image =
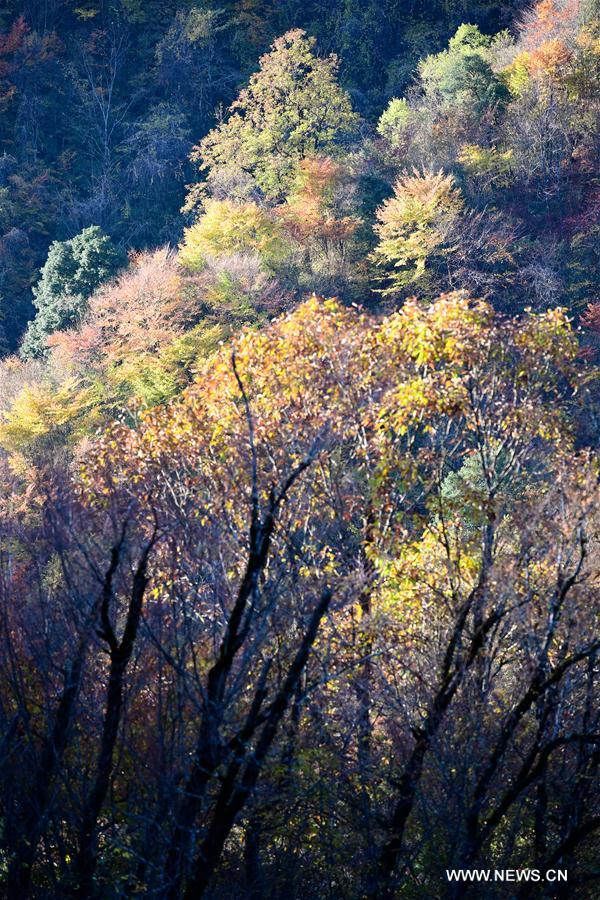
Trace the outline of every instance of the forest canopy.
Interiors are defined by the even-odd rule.
[[[600,10],[597,0],[426,0],[301,0],[5,0],[0,18],[0,886],[11,898],[88,898],[378,900],[507,896],[504,884],[454,879],[448,872],[525,872],[515,898],[597,897],[600,823],[599,417],[600,331]]]

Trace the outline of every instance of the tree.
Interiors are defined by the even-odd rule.
[[[93,395],[94,402],[82,424],[90,430],[96,428],[100,417],[110,417],[133,401],[148,406],[165,401],[184,387],[192,378],[192,368],[197,359],[214,351],[218,341],[226,335],[226,329],[217,322],[202,321],[206,308],[206,302],[200,287],[193,279],[187,279],[173,251],[163,249],[130,257],[130,266],[111,282],[100,286],[90,299],[87,310],[75,327],[53,334],[48,340],[50,367],[78,384],[83,397]]]
[[[194,225],[185,230],[183,243],[180,248],[179,259],[182,265],[191,270],[200,270],[206,265],[207,257],[219,257],[233,253],[258,252],[267,266],[272,265],[282,256],[285,250],[284,236],[278,222],[268,210],[254,202],[238,202],[231,200],[206,199],[202,213]]]
[[[452,175],[418,171],[401,176],[394,185],[394,195],[378,209],[375,231],[380,240],[370,257],[384,270],[382,295],[400,296],[409,290],[418,290],[421,296],[430,297],[441,290],[477,288],[486,297],[496,297],[499,303],[504,303],[503,292],[509,285],[518,248],[515,232],[499,213],[470,210]]]
[[[486,56],[492,43],[490,38],[482,34],[476,26],[462,24],[448,44],[448,50],[428,57],[419,64],[419,75],[426,95],[439,95],[442,101],[460,110],[463,115],[481,117],[486,110],[508,99],[508,93],[503,83],[494,73]]]
[[[368,896],[389,898],[409,876],[402,866],[394,879],[395,865],[419,858],[413,844],[423,840],[423,818],[410,824],[421,796],[440,791],[442,796],[427,807],[432,812],[453,806],[453,828],[464,816],[443,791],[445,773],[487,767],[474,746],[470,756],[460,737],[466,722],[475,722],[479,702],[490,727],[489,752],[494,764],[518,765],[529,730],[527,720],[539,691],[551,705],[555,683],[569,682],[571,667],[578,667],[581,678],[598,649],[590,619],[583,615],[580,628],[557,633],[556,617],[566,603],[576,619],[587,602],[587,552],[579,528],[592,529],[593,466],[583,477],[582,501],[552,536],[545,531],[546,515],[536,504],[558,504],[550,471],[557,473],[558,493],[574,489],[561,481],[570,467],[569,440],[561,425],[562,379],[550,361],[562,358],[573,375],[578,345],[560,311],[504,322],[481,303],[465,307],[457,296],[443,298],[428,312],[419,312],[414,300],[389,319],[391,345],[404,345],[422,375],[405,382],[394,397],[400,417],[389,419],[390,460],[398,457],[394,442],[412,434],[417,458],[439,467],[437,476],[431,470],[416,515],[421,522],[423,504],[429,506],[430,523],[417,532],[418,551],[411,547],[410,524],[400,525],[398,536],[404,549],[383,557],[384,571],[395,572],[391,584],[380,583],[386,594],[381,620],[389,630],[395,616],[404,638],[388,638],[415,651],[399,664],[409,672],[419,671],[425,681],[417,693],[418,718],[410,726],[415,736],[410,753],[396,742],[399,768],[390,776],[397,787],[395,804],[385,818],[387,837],[382,844]],[[527,755],[520,788],[501,799],[502,814],[492,819],[488,839],[513,803],[529,803],[526,793],[542,768],[554,749],[569,745],[572,724],[567,713],[561,721],[562,735],[557,745],[547,717],[540,713],[543,726]],[[524,696],[515,701],[501,674],[502,660],[513,652],[525,654]],[[475,478],[460,467],[464,475],[459,516],[448,489],[448,465],[474,456],[479,470]],[[525,615],[516,597],[542,557],[544,576],[534,583],[535,606]],[[431,420],[421,437],[413,405],[425,401],[442,430]],[[462,418],[462,448],[458,454],[452,431],[443,432],[446,414]],[[498,739],[497,703],[506,714],[507,740]],[[460,858],[462,832],[455,842],[449,834],[448,860]],[[433,655],[427,649],[427,618],[435,618]],[[548,654],[551,645],[564,663],[547,671]],[[519,527],[519,538],[513,543],[509,537],[516,522],[531,521],[531,529]],[[522,631],[515,650],[508,636],[513,625]],[[425,839],[441,846],[438,823]],[[398,687],[396,711],[402,716],[404,687]],[[579,722],[591,744],[596,728]],[[533,626],[540,639],[528,650],[529,633]],[[485,786],[482,781],[472,795],[475,806]],[[415,590],[415,576],[422,571],[422,589]],[[517,393],[520,412],[513,418],[512,409]],[[428,775],[426,757],[435,757]],[[547,390],[554,398],[546,408]],[[443,724],[452,707],[452,721]],[[568,563],[560,564],[564,549]]]
[[[393,98],[379,119],[378,130],[388,144],[395,158],[401,156],[404,165],[417,163],[434,168],[441,166],[446,169],[453,165],[462,145],[489,141],[491,128],[497,123],[510,95],[502,79],[493,69],[495,55],[500,53],[508,39],[502,32],[495,39],[481,33],[476,26],[464,24],[460,26],[449,42],[447,49],[420,59],[416,84],[406,98]]]
[[[357,179],[340,163],[329,157],[319,157],[303,160],[285,202],[276,208],[275,213],[291,240],[293,249],[288,258],[288,266],[292,269],[291,278],[288,273],[288,282],[293,280],[299,287],[321,295],[343,296],[346,300],[360,296],[366,287],[360,271],[360,261],[366,249],[365,230],[361,231],[362,221],[356,213],[359,204]]]
[[[390,286],[386,291],[395,291],[422,278],[429,272],[435,258],[442,259],[453,251],[452,237],[456,232],[456,226],[464,207],[464,201],[451,176],[446,176],[441,171],[437,173],[417,173],[403,176],[396,182],[394,196],[385,202],[378,212],[378,223],[375,228],[380,240],[373,254],[375,260],[390,267]]]
[[[119,91],[119,83],[123,77],[127,50],[127,32],[122,18],[115,16],[108,20],[107,27],[92,30],[88,40],[83,44],[77,67],[71,69],[70,75],[78,96],[77,117],[79,121],[77,136],[80,154],[87,156],[90,192],[83,205],[87,216],[109,228],[114,228],[117,210],[119,205],[117,148],[123,138],[130,99],[125,92]]]
[[[89,297],[100,284],[113,276],[125,263],[125,256],[97,226],[90,226],[72,239],[62,242],[55,241],[51,246],[46,262],[42,268],[40,280],[34,289],[35,304],[37,313],[27,332],[20,351],[24,357],[42,356],[47,352],[46,345],[47,338],[53,333],[64,329],[77,322],[86,310]]]
[[[270,52],[261,58],[259,71],[251,76],[249,83],[230,108],[228,118],[202,140],[191,156],[207,174],[208,185],[213,194],[246,197],[257,190],[268,199],[282,198],[292,181],[302,160],[320,153],[335,155],[355,131],[358,121],[347,94],[339,86],[336,80],[338,61],[334,55],[321,59],[314,54],[315,41],[296,28],[275,41]],[[194,202],[196,196],[192,190],[189,203]]]

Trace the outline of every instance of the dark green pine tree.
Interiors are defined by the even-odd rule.
[[[52,243],[46,262],[41,270],[41,278],[33,290],[37,312],[34,320],[30,323],[21,347],[21,355],[26,358],[43,356],[47,351],[47,338],[53,333],[75,325],[86,310],[89,297],[100,284],[113,276],[126,263],[126,256],[102,231],[98,226],[90,226],[70,240]]]

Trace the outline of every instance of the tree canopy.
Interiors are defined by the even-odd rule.
[[[40,280],[34,287],[34,303],[37,309],[36,317],[31,323],[23,342],[22,350],[23,356],[38,356],[46,353],[46,340],[52,334],[74,325],[80,320],[87,307],[87,301],[97,287],[116,273],[125,264],[125,256],[97,226],[90,226],[70,240],[52,243],[46,262],[42,268]]]
[[[257,189],[268,199],[282,198],[288,190],[302,160],[320,154],[334,154],[337,148],[351,137],[358,124],[358,117],[352,110],[350,98],[337,82],[338,59],[333,55],[322,59],[314,54],[315,40],[296,28],[275,41],[270,52],[261,58],[259,71],[250,77],[249,83],[231,106],[226,120],[206,136],[191,155],[207,173],[212,189],[218,192],[221,184],[229,194],[247,196]]]
[[[596,0],[436,0],[188,0],[56,0],[45,4],[5,0],[0,18],[0,892],[11,899],[152,897],[161,900],[439,900],[597,898],[600,828],[600,406],[600,9]]]

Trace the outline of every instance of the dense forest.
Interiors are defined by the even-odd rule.
[[[0,5],[0,887],[8,899],[153,897],[162,900],[458,900],[462,898],[598,898],[600,884],[600,0],[5,0]],[[457,870],[490,877],[456,880]]]

